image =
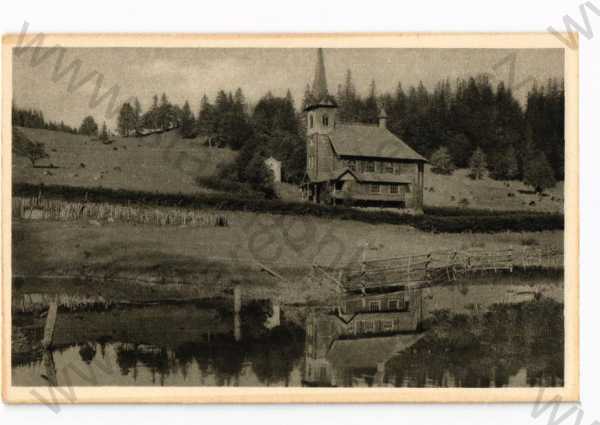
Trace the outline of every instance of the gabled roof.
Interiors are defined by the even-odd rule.
[[[363,172],[361,173],[357,173],[357,179],[362,182],[385,183],[397,183],[406,184],[413,183],[413,181],[404,175],[398,175],[390,173],[373,173]]]
[[[375,125],[355,124],[338,124],[333,133],[329,136],[332,143],[337,154],[341,156],[357,156],[387,159],[400,159],[416,161],[426,161],[426,159],[417,153],[404,142],[392,133],[386,128]]]
[[[334,341],[326,357],[335,367],[346,368],[363,368],[376,367],[377,363],[386,362],[395,355],[415,344],[424,334],[402,334],[382,337],[374,337],[355,339],[338,339]]]
[[[351,170],[347,167],[343,167],[332,171],[320,173],[318,178],[312,181],[315,182],[321,182],[338,180],[346,174],[352,175],[357,181],[367,183],[390,183],[409,184],[414,182],[405,176],[388,173],[377,173],[359,172]]]

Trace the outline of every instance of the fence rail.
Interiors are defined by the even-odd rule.
[[[26,198],[20,197],[13,197],[13,217],[35,220],[59,220],[64,221],[86,219],[117,221],[140,224],[167,225],[212,226],[228,226],[228,219],[225,215],[181,208],[169,207],[154,208],[141,206],[128,206],[106,203],[84,202],[75,202],[37,197]]]
[[[467,276],[477,273],[505,271],[512,272],[516,266],[524,269],[531,268],[562,268],[564,260],[563,252],[557,248],[523,247],[518,249],[510,248],[490,251],[483,250],[443,251],[436,251],[426,254],[365,261],[339,271],[338,283],[342,290],[349,291],[365,291],[371,289],[397,286],[439,283],[456,280],[460,277]]]

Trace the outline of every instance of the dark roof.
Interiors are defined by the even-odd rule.
[[[373,173],[353,171],[346,167],[343,167],[332,171],[320,173],[318,178],[312,181],[315,182],[321,182],[339,180],[344,174],[349,173],[359,182],[390,183],[408,184],[413,182],[405,176],[388,173]]]
[[[363,172],[358,174],[358,180],[364,182],[387,183],[401,183],[408,184],[413,182],[412,180],[402,175],[398,175],[390,173],[373,173]]]
[[[395,355],[416,343],[424,334],[401,334],[392,336],[363,338],[357,339],[339,339],[334,341],[326,357],[335,367],[348,368],[363,368],[376,367],[377,363],[386,362]]]
[[[334,132],[329,137],[337,154],[341,156],[357,156],[387,159],[400,159],[416,161],[426,161],[426,159],[417,153],[404,142],[392,133],[386,128],[375,125],[355,124],[338,124]]]

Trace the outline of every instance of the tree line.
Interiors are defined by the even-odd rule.
[[[388,129],[418,152],[431,160],[435,172],[451,173],[454,168],[470,168],[472,178],[481,178],[486,175],[499,180],[522,179],[535,188],[541,190],[564,178],[564,86],[562,81],[550,80],[543,85],[535,84],[528,92],[524,107],[517,101],[511,89],[502,82],[493,85],[485,74],[452,82],[447,79],[439,82],[429,91],[423,83],[405,88],[400,82],[394,92],[378,93],[375,81],[371,82],[366,96],[359,95],[353,81],[351,71],[347,71],[345,81],[337,88],[338,120],[344,122],[377,123],[380,107],[384,107],[388,116]],[[269,93],[263,96],[252,109],[248,104],[240,87],[235,92],[220,90],[212,102],[206,95],[201,98],[195,112],[187,99],[182,106],[172,103],[165,93],[153,96],[150,106],[144,112],[138,99],[122,104],[117,122],[118,132],[124,137],[141,136],[155,132],[178,130],[183,138],[200,138],[210,146],[227,147],[240,152],[236,164],[220,167],[220,178],[250,183],[264,179],[265,170],[258,164],[271,155],[281,161],[285,180],[297,183],[304,177],[306,156],[304,116],[296,109],[290,91],[282,98]],[[85,118],[77,130],[62,123],[46,122],[41,111],[21,109],[13,106],[13,125],[52,129],[74,133],[107,137],[106,123],[101,130],[91,115]],[[302,103],[302,108],[313,101],[308,85]]]
[[[471,175],[478,179],[484,169],[494,179],[524,179],[532,174],[546,173],[549,180],[564,180],[564,83],[550,78],[543,86],[536,84],[529,90],[524,108],[516,100],[511,89],[501,82],[494,86],[485,74],[465,79],[458,79],[452,84],[448,79],[438,82],[433,90],[428,90],[421,81],[417,86],[404,87],[399,83],[394,93],[377,94],[375,82],[371,83],[366,98],[358,94],[352,79],[351,71],[347,71],[345,82],[337,87],[338,117],[343,122],[377,123],[380,106],[384,107],[388,115],[388,128],[418,152],[431,160],[439,172],[450,172],[455,167],[473,167]],[[307,88],[304,103],[310,102],[310,92]]]
[[[58,122],[45,120],[42,110],[28,108],[30,109],[21,108],[14,104],[12,105],[12,122],[13,126],[44,129],[56,131],[60,131],[75,134],[77,133],[77,129],[67,125],[62,121]]]

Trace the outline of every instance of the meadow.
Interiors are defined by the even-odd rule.
[[[340,267],[364,259],[374,259],[428,253],[432,250],[461,250],[473,248],[491,250],[532,246],[561,249],[563,241],[560,186],[546,198],[529,194],[515,182],[498,182],[487,179],[472,181],[459,170],[451,176],[426,175],[425,216],[400,215],[392,211],[326,207],[298,202],[298,191],[289,185],[284,186],[282,200],[256,200],[196,186],[196,177],[213,175],[219,162],[233,160],[235,153],[227,149],[208,148],[201,139],[183,140],[173,131],[141,138],[116,138],[108,145],[88,137],[44,130],[22,128],[29,138],[44,143],[50,156],[33,169],[27,160],[13,155],[13,196],[28,199],[41,195],[51,212],[32,217],[21,204],[13,218],[13,271],[19,291],[115,295],[119,297],[149,299],[179,296],[192,297],[212,296],[230,290],[232,284],[244,284],[252,297],[282,296],[288,302],[316,302],[328,299],[335,294],[331,284],[315,278],[310,272],[313,262],[328,267]],[[53,277],[50,283],[31,276]],[[213,217],[221,217],[225,226],[217,224]],[[264,272],[264,265],[281,277]],[[468,197],[468,209],[460,200]]]
[[[197,185],[197,177],[208,177],[214,174],[218,163],[232,161],[237,153],[229,149],[208,148],[203,138],[183,139],[176,130],[142,137],[111,137],[112,143],[106,144],[87,136],[40,129],[19,128],[28,138],[45,144],[49,158],[41,161],[38,168],[32,168],[29,160],[13,155],[13,182],[20,183],[73,186],[94,188],[99,187],[149,192],[193,194],[216,192],[210,188]],[[424,201],[426,206],[489,209],[499,211],[514,211],[562,213],[564,200],[562,181],[547,191],[546,196],[539,196],[520,181],[497,181],[487,177],[480,180],[469,179],[467,170],[459,169],[449,176],[432,173],[430,167],[426,165]],[[292,185],[280,183],[276,189],[284,201],[300,201],[300,191]]]

